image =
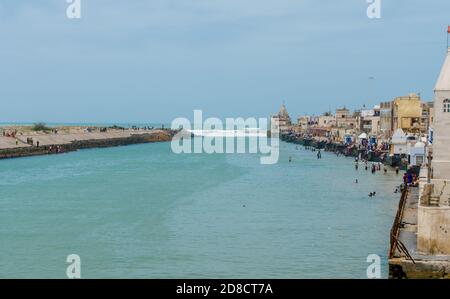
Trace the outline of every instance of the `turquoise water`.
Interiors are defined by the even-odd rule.
[[[317,160],[315,154],[287,143],[280,143],[280,162],[275,165],[259,165],[259,156],[247,154],[224,155],[190,154],[176,155],[171,152],[169,142],[102,149],[90,149],[67,154],[0,161],[0,277],[37,278],[64,278],[66,274],[66,257],[73,253],[81,256],[81,276],[85,278],[366,278],[367,259],[368,254],[378,254],[382,259],[383,277],[387,277],[387,255],[390,229],[399,197],[392,192],[402,179],[393,173],[373,175],[362,167],[356,173],[352,159],[324,152],[322,160]],[[375,190],[378,196],[371,198],[366,195]],[[290,155],[293,159],[292,163],[287,162]]]

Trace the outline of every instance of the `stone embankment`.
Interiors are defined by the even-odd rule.
[[[124,133],[116,132],[72,134],[38,135],[29,136],[23,135],[17,136],[17,140],[12,138],[2,137],[1,143],[6,146],[0,147],[0,159],[24,157],[62,153],[75,151],[81,149],[110,147],[157,142],[171,141],[176,132],[169,130],[152,130],[145,132],[136,132],[138,133],[128,132]],[[33,145],[25,143],[27,138],[33,138]],[[40,141],[39,146],[37,145],[37,141]]]

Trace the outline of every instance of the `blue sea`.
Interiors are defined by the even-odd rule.
[[[390,230],[399,197],[393,190],[402,180],[392,172],[372,174],[361,167],[356,172],[352,158],[338,157],[332,153],[323,153],[321,160],[317,159],[315,153],[292,144],[280,143],[280,161],[274,165],[261,165],[257,154],[173,154],[169,143],[153,143],[102,149],[91,149],[59,155],[0,160],[0,278],[66,278],[67,255],[74,254],[81,256],[81,278],[365,278],[369,254],[378,254],[382,261],[382,277],[388,277],[387,256]],[[374,198],[367,195],[374,191],[378,194]]]

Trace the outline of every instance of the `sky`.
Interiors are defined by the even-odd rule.
[[[353,109],[369,106],[414,92],[420,93],[425,100],[433,100],[433,89],[446,53],[447,26],[450,22],[450,0],[381,0],[381,19],[369,19],[366,12],[369,5],[365,0],[205,0],[81,0],[81,19],[68,19],[66,13],[68,3],[64,0],[1,0],[0,5],[0,122],[125,122],[168,123],[178,117],[193,118],[193,109],[202,109],[205,117],[266,117],[277,112],[281,104],[285,104],[292,118],[305,114],[318,114],[344,106]]]

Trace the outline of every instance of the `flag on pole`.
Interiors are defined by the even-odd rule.
[[[450,24],[448,27],[448,31],[447,31],[450,35]]]

